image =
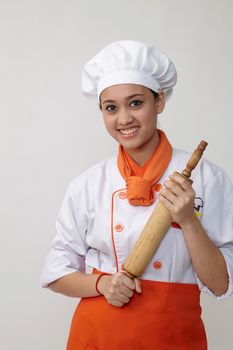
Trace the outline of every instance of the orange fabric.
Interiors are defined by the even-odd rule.
[[[167,138],[165,134],[162,130],[158,130],[159,134],[160,142],[152,157],[149,159],[143,167],[140,167],[127,153],[121,145],[119,146],[118,159],[118,167],[121,174],[126,180],[127,196],[128,200],[131,205],[140,206],[138,205],[145,206],[151,205],[155,199],[155,190],[154,186],[160,179],[167,168],[172,156],[172,147]]]
[[[207,350],[207,344],[204,327],[201,319],[200,292],[197,285],[142,280],[142,293],[138,294],[135,292],[129,303],[121,308],[115,307],[107,303],[104,296],[85,298],[82,299],[75,312],[73,317],[68,341],[66,350],[117,350],[121,349],[134,350]]]

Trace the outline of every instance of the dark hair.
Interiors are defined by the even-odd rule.
[[[156,100],[158,96],[158,95],[159,94],[151,89],[149,89],[153,95]]]

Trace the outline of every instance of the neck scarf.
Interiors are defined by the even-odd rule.
[[[158,130],[160,140],[159,144],[151,158],[141,167],[129,156],[124,148],[120,144],[119,149],[117,162],[119,170],[126,182],[127,196],[128,201],[131,205],[140,206],[149,206],[154,202],[155,198],[155,190],[160,190],[158,189],[162,186],[157,184],[157,183],[167,168],[172,156],[172,147],[167,138],[165,134],[162,130]]]

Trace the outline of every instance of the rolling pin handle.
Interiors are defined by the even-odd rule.
[[[186,177],[186,178],[190,178],[192,170],[194,169],[202,156],[204,151],[208,144],[207,142],[202,140],[198,146],[193,153],[190,159],[187,164],[185,169],[182,171],[182,175]]]

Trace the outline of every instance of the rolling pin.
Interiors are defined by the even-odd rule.
[[[153,211],[137,241],[125,263],[124,264],[124,269],[127,275],[131,278],[139,277],[143,274],[145,270],[159,246],[161,242],[172,222],[172,217],[169,211],[165,206],[159,203]],[[206,141],[201,141],[199,145],[192,155],[185,168],[181,173],[176,173],[186,178],[192,183],[192,180],[189,179],[191,175],[192,170],[196,167],[207,145]]]

